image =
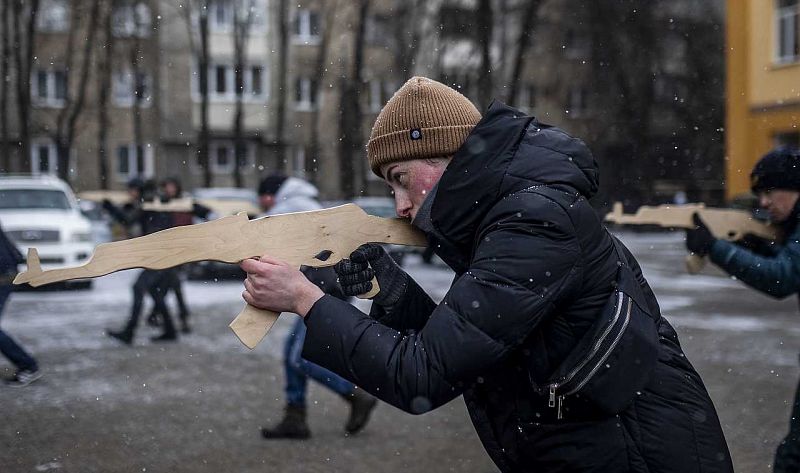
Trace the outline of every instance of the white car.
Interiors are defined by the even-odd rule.
[[[94,247],[91,221],[83,215],[73,192],[67,183],[50,175],[32,176],[0,175],[0,224],[6,234],[17,246],[25,256],[29,247],[37,248],[43,270],[66,266],[76,266],[85,263],[92,254]],[[70,286],[91,287],[91,280],[83,280],[69,283]]]

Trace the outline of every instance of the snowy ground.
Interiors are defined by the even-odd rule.
[[[312,384],[309,411],[313,438],[307,442],[262,441],[257,428],[279,419],[283,403],[281,354],[282,340],[293,319],[285,315],[258,349],[247,351],[226,327],[242,306],[240,282],[189,282],[184,286],[194,317],[195,332],[174,344],[154,345],[147,340],[152,330],[143,326],[133,348],[123,347],[103,335],[105,328],[122,326],[130,303],[130,284],[136,273],[131,271],[99,278],[91,291],[15,293],[2,316],[3,327],[38,357],[46,376],[26,389],[0,388],[0,472],[59,471],[73,472],[190,471],[194,472],[335,471],[440,471],[485,472],[496,471],[478,443],[460,399],[425,416],[411,416],[382,404],[363,433],[345,438],[342,428],[347,412],[343,402],[323,388]],[[796,297],[778,302],[746,288],[712,268],[695,277],[683,273],[682,234],[625,234],[621,236],[640,260],[666,316],[676,326],[686,352],[703,377],[719,411],[738,471],[768,471],[775,446],[786,430],[793,393],[797,380],[800,327]],[[413,258],[407,268],[434,297],[441,298],[453,277],[445,268],[425,266]],[[11,367],[0,358],[0,375],[9,376]]]

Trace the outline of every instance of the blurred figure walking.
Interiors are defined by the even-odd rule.
[[[11,379],[5,380],[8,385],[16,387],[26,386],[40,378],[41,374],[36,360],[29,354],[12,338],[0,328],[0,352],[17,368]],[[4,307],[12,291],[12,281],[17,273],[18,265],[24,262],[24,258],[17,248],[7,237],[0,227],[0,316],[2,315]]]

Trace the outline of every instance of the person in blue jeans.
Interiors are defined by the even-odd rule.
[[[276,426],[261,429],[262,436],[267,439],[305,439],[311,435],[307,422],[306,399],[308,380],[313,379],[342,397],[350,406],[350,414],[345,426],[345,431],[349,434],[354,434],[364,427],[377,403],[375,398],[334,373],[301,357],[306,334],[306,326],[298,316],[285,342],[284,355],[284,367],[286,378],[286,405],[284,418]],[[311,184],[299,178],[276,175],[265,177],[258,187],[260,207],[268,215],[315,210],[322,208],[317,200],[318,190]],[[303,267],[301,269],[305,276],[325,292],[341,299],[345,298],[335,272],[332,268],[319,268]]]
[[[26,386],[41,377],[41,373],[35,359],[30,355],[12,338],[0,328],[0,351],[16,368],[15,373],[11,379],[6,380],[6,384],[16,387]],[[8,238],[0,226],[0,316],[2,316],[4,307],[12,291],[12,282],[17,271],[17,266],[25,261],[17,248]]]

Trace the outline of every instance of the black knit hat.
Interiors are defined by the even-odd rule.
[[[269,194],[270,195],[275,195],[283,184],[287,177],[287,176],[279,174],[274,174],[266,177],[262,180],[258,188],[258,194],[261,195]]]
[[[776,189],[791,190],[800,191],[800,149],[785,146],[774,149],[761,158],[755,166],[751,174],[751,189],[755,193]]]

